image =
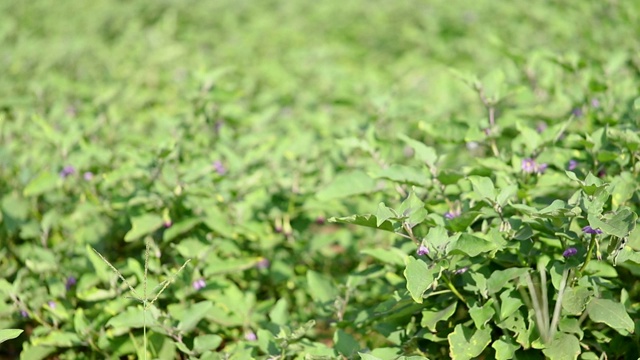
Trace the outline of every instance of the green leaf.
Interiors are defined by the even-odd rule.
[[[633,333],[634,329],[634,323],[623,305],[612,300],[595,298],[591,300],[587,306],[588,315],[591,320],[598,323],[604,323],[617,331],[623,335],[627,335],[629,333]]]
[[[423,299],[422,297],[424,293],[434,281],[435,275],[439,270],[439,266],[434,266],[430,268],[428,266],[425,262],[410,256],[407,259],[407,264],[403,274],[407,280],[407,288],[413,300],[418,303],[422,303]]]
[[[479,195],[483,199],[487,199],[494,203],[496,196],[496,191],[494,185],[492,181],[489,177],[485,177],[479,176],[473,175],[475,176],[469,176],[468,178],[471,183],[473,187],[473,191]]]
[[[194,338],[194,342],[193,351],[200,354],[206,351],[213,351],[218,348],[221,343],[223,339],[219,336],[214,334],[208,334],[206,335],[200,335]]]
[[[515,290],[510,291],[505,291],[500,294],[500,319],[504,319],[508,317],[520,308],[524,304],[520,298]]]
[[[377,211],[375,217],[376,215],[376,227],[380,227],[384,222],[391,218],[395,218],[396,216],[395,212],[390,208],[386,206],[382,201],[381,203],[379,203]]]
[[[492,272],[487,282],[487,288],[489,294],[494,294],[501,290],[502,288],[512,286],[510,282],[512,280],[520,277],[530,270],[526,268],[510,268],[503,270],[499,270]]]
[[[432,148],[419,141],[412,139],[407,136],[403,134],[399,134],[398,138],[405,142],[409,146],[414,149],[415,153],[415,157],[427,164],[429,167],[433,167],[437,160],[437,155],[435,149]]]
[[[494,348],[496,352],[496,360],[509,360],[514,358],[515,353],[521,346],[513,341],[513,339],[509,337],[503,335],[497,340],[492,344],[492,348]]]
[[[58,186],[60,179],[59,175],[49,172],[42,172],[35,178],[30,181],[26,186],[24,190],[23,195],[27,197],[39,195],[54,189]]]
[[[439,311],[422,310],[422,315],[421,326],[426,327],[432,331],[436,332],[436,324],[441,321],[447,320],[455,313],[457,302],[452,302],[449,306]]]
[[[406,166],[402,165],[391,165],[390,167],[380,170],[373,178],[380,179],[384,179],[403,184],[407,184],[421,186],[426,186],[428,178],[426,174],[420,170],[413,167]]]
[[[210,301],[203,301],[189,306],[181,318],[178,324],[177,329],[185,333],[192,331],[197,325],[209,312],[213,307],[213,303]]]
[[[446,252],[450,255],[462,254],[472,257],[478,256],[480,254],[484,253],[489,252],[496,249],[496,245],[491,242],[473,235],[465,233],[463,233],[456,239],[450,242]]]
[[[18,329],[3,329],[1,330],[0,331],[0,343],[2,343],[8,340],[10,340],[18,337],[24,330]]]
[[[579,340],[573,335],[563,333],[559,333],[553,340],[550,345],[543,349],[543,353],[550,359],[576,359],[581,352]]]
[[[478,211],[468,211],[463,213],[459,216],[454,218],[446,221],[447,226],[451,231],[456,232],[460,232],[465,230],[479,218],[483,214]]]
[[[494,299],[490,299],[481,306],[474,305],[469,309],[469,313],[477,329],[484,328],[485,326],[491,319],[495,313],[494,304]]]
[[[582,286],[577,286],[570,288],[566,289],[564,296],[562,300],[562,306],[563,310],[572,315],[581,315],[592,296],[592,292],[589,288]]]
[[[269,312],[269,319],[274,323],[280,325],[285,325],[289,322],[288,303],[287,298],[280,298],[276,303]]]
[[[376,224],[378,223],[376,215],[366,214],[368,215],[354,215],[346,217],[335,218],[335,217],[329,219],[328,221],[331,222],[351,224],[368,227],[374,228],[387,231],[394,232],[393,226],[390,221],[385,221],[379,226]]]
[[[350,357],[354,354],[359,350],[360,350],[360,346],[356,339],[351,335],[345,332],[341,329],[338,329],[334,334],[333,340],[335,349],[341,354],[347,357]]]
[[[316,195],[319,200],[324,201],[335,199],[343,198],[355,195],[369,193],[376,190],[376,181],[363,172],[358,170],[350,172],[339,174],[330,185],[319,191]]]
[[[228,217],[216,206],[209,206],[205,211],[206,215],[203,221],[206,226],[220,235],[229,238],[233,238],[235,232],[232,224]]]
[[[603,221],[598,218],[596,214],[589,214],[588,219],[589,223],[592,228],[600,228],[605,234],[620,237],[626,237],[635,227],[635,222],[637,219],[637,214],[633,213],[629,210],[625,208],[616,213],[611,219]]]
[[[163,236],[163,242],[168,242],[185,233],[189,231],[202,222],[202,220],[198,218],[189,218],[173,224],[171,227],[164,231]]]
[[[308,270],[306,277],[307,277],[308,291],[314,301],[322,303],[330,302],[335,300],[337,296],[337,290],[333,284],[330,278],[325,275],[319,273],[311,270]]]
[[[143,215],[135,217],[131,219],[132,229],[125,235],[124,240],[130,242],[138,239],[143,236],[151,233],[160,228],[163,224],[163,220],[161,216],[154,214],[143,214]]]
[[[105,282],[110,281],[112,277],[116,275],[109,266],[93,249],[90,245],[86,245],[85,248],[86,253],[94,269],[95,273],[99,279]]]
[[[384,263],[392,265],[401,266],[405,265],[405,260],[404,260],[407,255],[396,248],[385,249],[381,248],[375,248],[371,249],[364,249],[360,253],[371,256],[380,261]]]
[[[453,332],[447,336],[450,346],[450,355],[453,360],[468,360],[477,358],[491,341],[491,328],[478,329],[474,332],[473,330],[458,324]]]

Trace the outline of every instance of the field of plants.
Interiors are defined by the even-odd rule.
[[[40,360],[129,359],[455,359],[556,359],[607,360],[640,358],[640,230],[636,227],[640,203],[640,2],[609,0],[515,2],[431,0],[220,1],[8,0],[0,3],[0,359]]]

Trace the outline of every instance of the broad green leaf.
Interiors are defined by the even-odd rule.
[[[468,211],[463,213],[459,216],[454,218],[446,221],[447,227],[452,231],[456,232],[460,232],[465,230],[479,218],[483,214],[478,211]]]
[[[514,184],[515,185],[511,185],[507,186],[500,190],[499,194],[497,196],[496,201],[500,206],[504,207],[510,199],[514,197],[517,194],[518,186]]]
[[[41,360],[46,359],[50,355],[56,351],[56,347],[50,346],[43,346],[37,345],[39,346],[26,346],[20,353],[20,360]]]
[[[375,215],[376,217],[376,227],[380,227],[384,222],[391,218],[395,218],[396,216],[395,212],[393,211],[382,202],[380,203],[379,203],[377,211]]]
[[[509,282],[512,280],[520,277],[530,270],[526,268],[509,268],[509,269],[493,271],[487,281],[487,287],[489,294],[493,294],[505,287],[509,287],[513,285]]]
[[[280,325],[286,325],[289,321],[288,302],[286,298],[280,298],[276,303],[269,312],[269,319],[274,323]]]
[[[575,286],[577,287],[567,288],[565,291],[564,296],[562,300],[562,308],[568,313],[574,315],[580,315],[584,310],[587,304],[592,296],[592,292],[589,288],[582,286]]]
[[[375,191],[377,186],[376,181],[362,171],[355,171],[339,174],[330,185],[319,191],[316,195],[319,200],[324,201],[335,199],[343,198],[355,195],[369,193]]]
[[[58,175],[50,172],[43,172],[28,183],[24,190],[23,195],[27,197],[40,195],[49,191],[56,188],[61,180]]]
[[[412,139],[407,136],[403,134],[399,134],[398,137],[399,138],[412,148],[414,149],[415,153],[415,157],[422,161],[430,167],[434,166],[437,160],[437,155],[435,149],[432,148],[419,141]]]
[[[221,343],[222,343],[223,339],[219,335],[211,334],[207,334],[203,335],[195,336],[194,342],[193,351],[200,354],[206,351],[212,351],[218,348]]]
[[[188,308],[180,319],[180,321],[177,326],[177,329],[185,333],[192,331],[203,318],[208,315],[209,311],[213,308],[213,303],[210,301],[202,301],[189,306]]]
[[[189,231],[202,222],[202,220],[198,218],[189,218],[173,224],[171,227],[164,231],[163,236],[163,242],[168,242],[185,233]]]
[[[488,301],[480,306],[475,305],[469,308],[469,313],[477,329],[483,328],[491,319],[495,313],[494,304],[494,299],[489,299]]]
[[[163,220],[161,216],[154,214],[144,214],[139,216],[138,216],[131,219],[132,229],[125,235],[124,240],[130,242],[138,239],[141,237],[149,234],[160,228],[163,224]]]
[[[491,328],[489,327],[481,329],[473,330],[462,325],[458,324],[453,332],[448,335],[448,339],[450,347],[450,355],[453,360],[469,360],[474,359],[479,356],[491,341]]]
[[[607,299],[594,298],[590,301],[587,306],[588,315],[591,320],[598,323],[603,323],[614,329],[624,335],[634,332],[634,323],[633,321],[627,312],[623,304]]]
[[[235,231],[233,225],[226,214],[221,211],[217,206],[209,206],[205,211],[206,215],[203,221],[206,226],[220,235],[229,238],[233,238]]]
[[[334,348],[341,354],[346,357],[350,357],[354,354],[360,350],[360,346],[356,339],[351,335],[347,333],[341,329],[338,329],[334,334],[333,340],[334,342]]]
[[[517,291],[514,290],[510,291],[505,291],[500,294],[500,319],[504,319],[508,317],[512,314],[522,306],[524,305],[523,301],[519,298]]]
[[[543,353],[550,359],[566,359],[568,360],[573,359],[575,360],[581,352],[579,340],[573,335],[563,333],[559,333],[553,340],[550,345],[543,349]]]
[[[368,215],[354,215],[346,217],[335,218],[335,217],[329,219],[328,222],[333,222],[351,224],[357,225],[374,228],[387,231],[394,232],[393,225],[388,221],[383,222],[380,227],[377,224],[377,219],[375,215],[366,214]]]
[[[419,186],[423,186],[427,185],[428,178],[426,174],[422,171],[413,167],[406,166],[402,165],[393,165],[389,167],[381,170],[373,177],[379,179],[384,179],[399,183],[415,185]]]
[[[515,353],[521,346],[513,341],[513,339],[509,337],[503,335],[497,340],[492,344],[492,348],[494,348],[496,352],[496,360],[509,360],[514,358]]]
[[[444,321],[448,319],[455,313],[457,302],[452,302],[449,306],[439,311],[423,310],[422,315],[421,326],[426,327],[432,331],[436,332],[436,324],[441,321]]]
[[[384,360],[380,358],[366,353],[358,352],[358,356],[359,355],[361,360]]]
[[[322,303],[330,302],[335,300],[337,296],[337,290],[333,284],[330,278],[323,274],[310,270],[306,274],[307,279],[308,289],[309,294],[313,299],[314,301]]]
[[[447,248],[448,255],[455,255],[460,254],[467,255],[471,257],[475,257],[483,253],[489,252],[496,249],[496,245],[491,242],[473,235],[465,233],[463,233],[456,239],[452,241]]]
[[[109,320],[106,325],[113,327],[116,332],[121,334],[126,332],[132,328],[141,328],[144,326],[152,326],[156,323],[151,308],[146,311],[139,306],[129,306],[125,311],[118,314]]]
[[[424,293],[434,281],[436,273],[438,272],[439,268],[438,266],[432,266],[431,268],[422,260],[409,256],[407,259],[407,264],[403,274],[407,280],[407,288],[413,300],[418,303],[422,303]]]
[[[399,249],[393,248],[388,249],[378,248],[374,248],[372,249],[365,249],[360,252],[363,254],[368,255],[373,257],[381,262],[393,265],[402,266],[405,264],[405,260],[406,254],[402,253]]]
[[[24,330],[18,329],[1,329],[0,332],[0,343],[13,339],[19,336]]]
[[[589,223],[592,228],[599,228],[606,234],[616,236],[620,238],[625,237],[635,228],[637,218],[637,214],[631,212],[627,209],[623,209],[615,214],[611,219],[603,221],[596,216],[591,214],[588,215],[588,219]]]
[[[72,332],[53,331],[45,336],[32,340],[33,344],[36,345],[50,346],[60,348],[68,348],[82,344],[82,342],[77,334]]]
[[[481,198],[490,200],[491,202],[495,201],[496,197],[496,192],[495,187],[491,179],[487,177],[478,176],[474,175],[468,177],[469,181],[471,182],[473,187],[473,191],[478,194]]]
[[[100,280],[105,281],[109,281],[112,277],[116,275],[109,266],[94,250],[90,245],[85,245],[85,251],[91,263],[96,274]]]

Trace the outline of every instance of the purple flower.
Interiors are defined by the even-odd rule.
[[[577,254],[577,249],[573,247],[569,247],[562,253],[563,257],[568,258]]]
[[[324,216],[318,216],[315,221],[315,222],[317,225],[321,225],[325,224],[326,220]]]
[[[458,269],[454,271],[454,274],[461,274],[465,273],[468,269],[468,267],[465,267]]]
[[[449,220],[459,217],[461,215],[461,211],[458,207],[458,209],[451,210],[445,213],[444,216],[445,218]]]
[[[577,168],[578,164],[578,162],[577,161],[572,159],[572,160],[569,161],[567,169],[570,171],[571,171]]]
[[[204,279],[200,278],[192,283],[193,288],[197,291],[198,290],[200,290],[206,286]]]
[[[63,178],[67,178],[68,176],[73,175],[76,171],[74,167],[70,165],[67,165],[60,171],[59,176]]]
[[[270,264],[270,261],[267,259],[263,257],[256,263],[256,267],[261,270],[263,270],[269,268]]]
[[[56,303],[54,301],[50,301],[49,300],[48,305],[51,309],[55,309],[56,307]]]
[[[548,164],[544,163],[538,164],[534,159],[530,158],[524,158],[523,160],[522,158],[521,168],[523,172],[528,173],[534,173],[541,174],[545,172],[548,166]]]
[[[577,107],[572,110],[572,115],[573,115],[578,118],[583,116],[583,110],[581,108]]]
[[[530,158],[524,158],[523,160],[522,158],[521,168],[523,172],[528,173],[534,173],[536,168],[536,164],[534,159]]]
[[[597,176],[600,178],[604,178],[606,175],[606,170],[604,169],[602,169],[598,171]]]
[[[166,228],[170,228],[172,225],[172,221],[170,220],[165,220],[163,224],[164,227]]]
[[[92,172],[88,171],[83,174],[83,177],[86,182],[87,181],[91,181],[93,179],[94,175]]]
[[[75,277],[73,276],[71,276],[67,278],[65,286],[67,291],[71,289],[76,283],[77,281]]]
[[[595,229],[590,226],[586,226],[584,227],[583,227],[582,231],[587,234],[602,234],[602,230],[598,228]]]
[[[598,108],[600,107],[600,103],[599,100],[594,98],[594,99],[591,100],[591,106],[594,108]]]
[[[256,341],[257,339],[257,338],[256,334],[252,331],[248,330],[250,331],[245,332],[245,339],[248,341]]]
[[[227,171],[221,161],[217,160],[212,164],[212,165],[215,171],[220,175],[224,175]]]
[[[28,318],[29,316],[28,312],[25,310],[21,310],[20,313],[23,318]]]
[[[544,132],[545,129],[546,131],[547,125],[546,123],[541,121],[537,123],[536,130],[539,134],[540,133]]]
[[[420,246],[417,251],[417,255],[421,256],[428,255],[429,253],[429,248],[424,245],[420,245]]]

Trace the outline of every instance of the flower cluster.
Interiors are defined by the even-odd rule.
[[[526,173],[533,173],[540,174],[544,173],[548,166],[548,164],[544,163],[542,163],[538,164],[535,160],[535,159],[530,158],[526,158],[522,160],[521,167],[522,171]]]
[[[192,284],[193,288],[197,291],[198,290],[200,290],[206,286],[205,280],[201,278],[197,280],[195,280]]]
[[[582,231],[587,234],[602,234],[602,230],[598,228],[595,229],[590,226],[586,226],[584,227],[583,227]]]
[[[424,245],[420,245],[420,246],[417,251],[417,255],[421,256],[428,255],[429,253],[429,248]]]
[[[577,249],[573,247],[569,247],[562,253],[563,257],[567,258],[573,256],[577,254]]]

